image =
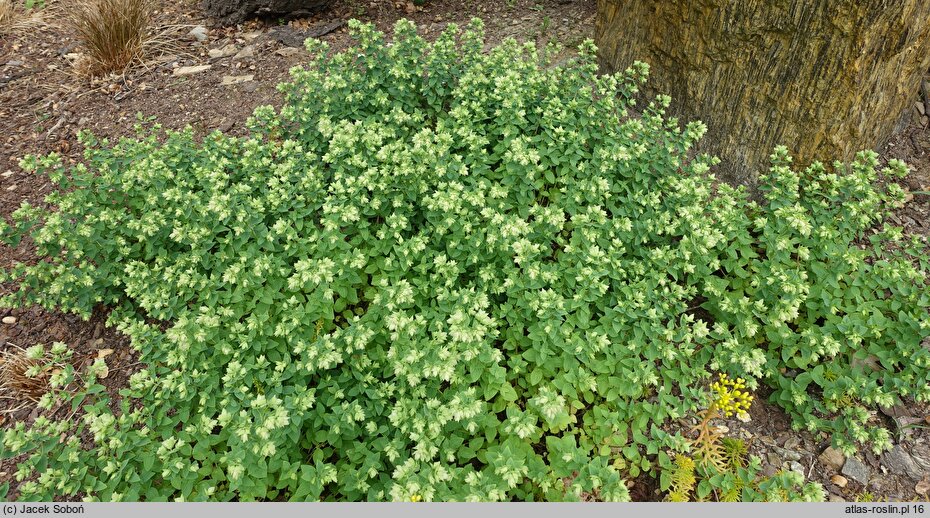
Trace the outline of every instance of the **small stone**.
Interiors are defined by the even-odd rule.
[[[17,66],[21,66],[25,63],[21,60],[11,60],[6,63],[6,66],[14,67]]]
[[[220,84],[223,86],[227,86],[232,85],[253,81],[254,77],[253,73],[248,75],[236,76],[223,76]]]
[[[766,461],[771,465],[777,466],[781,464],[781,459],[776,455],[772,453],[768,453],[767,455],[766,453]]]
[[[820,462],[825,466],[835,471],[841,469],[845,462],[845,457],[842,452],[832,447],[828,447],[819,457]]]
[[[179,67],[173,70],[173,76],[182,76],[191,75],[203,72],[210,69],[213,66],[209,65],[198,65],[192,66]]]
[[[837,486],[841,488],[845,488],[848,483],[848,479],[840,475],[835,475],[831,477],[831,482]]]
[[[244,33],[241,34],[241,37],[246,41],[252,41],[262,35],[264,33],[260,30],[255,30],[257,31],[252,31]]]
[[[722,435],[725,434],[729,433],[730,430],[728,426],[723,425],[719,425],[715,427],[717,433]]]
[[[846,502],[846,500],[842,497],[838,495],[833,494],[829,494],[828,498],[828,502],[840,503],[841,502]]]
[[[800,439],[797,437],[789,437],[785,442],[783,446],[787,449],[793,450],[797,449],[800,445]]]
[[[903,449],[900,445],[895,445],[893,449],[887,452],[883,456],[883,462],[894,474],[907,476],[915,480],[921,480],[923,474],[909,453]]]
[[[789,466],[790,470],[795,472],[803,476],[805,476],[805,470],[803,466],[799,462],[795,461],[791,461],[790,463],[789,461]]]
[[[300,52],[300,49],[295,47],[285,47],[275,51],[275,54],[280,56],[287,57],[295,55]]]
[[[925,497],[927,497],[930,492],[930,476],[926,477],[916,484],[915,488],[915,492]]]
[[[795,451],[784,448],[778,447],[774,447],[773,450],[781,456],[781,457],[787,461],[799,461],[801,458],[801,454]]]
[[[778,469],[775,465],[767,464],[763,466],[762,472],[763,476],[768,478],[772,477],[778,473]]]
[[[14,174],[12,170],[8,170],[0,174],[0,177],[7,178],[13,175]]]
[[[925,107],[923,102],[917,102],[915,103],[915,107],[920,114],[921,115],[925,115],[926,113]]]
[[[97,358],[104,358],[109,355],[113,354],[114,350],[110,348],[106,348],[104,349],[100,349],[97,354]]]
[[[5,324],[11,325],[16,323],[17,322],[17,318],[13,316],[7,316],[2,318],[2,323]]]
[[[921,119],[921,125],[926,126],[924,127],[928,126],[929,123],[930,125],[930,117],[926,116],[922,116]]]
[[[239,52],[239,48],[232,44],[228,44],[223,47],[215,49],[210,49],[208,52],[208,56],[212,59],[218,59],[227,57],[235,55]]]
[[[242,91],[249,93],[253,92],[257,90],[259,86],[259,82],[249,82],[242,85]]]
[[[742,412],[736,415],[738,421],[745,423],[750,423],[752,420],[750,416],[747,412]]]
[[[863,463],[855,457],[851,457],[846,460],[843,466],[841,473],[850,479],[855,481],[864,486],[868,484],[870,477],[870,469]]]
[[[255,47],[251,45],[245,47],[237,53],[235,55],[233,59],[237,60],[249,58],[254,57],[255,53]]]
[[[207,28],[201,25],[197,25],[187,34],[193,37],[199,42],[205,42],[208,38],[208,33]]]

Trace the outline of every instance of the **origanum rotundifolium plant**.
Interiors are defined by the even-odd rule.
[[[400,21],[390,43],[370,25],[351,23],[356,46],[334,54],[321,41],[307,40],[310,64],[293,69],[282,108],[258,107],[244,137],[142,128],[137,138],[112,143],[83,133],[86,163],[66,168],[57,155],[25,158],[23,167],[49,175],[60,187],[45,209],[23,204],[2,234],[11,245],[28,234],[43,260],[4,273],[23,288],[2,305],[40,305],[89,316],[97,304],[113,308],[109,322],[130,337],[143,365],[115,403],[103,391],[86,396],[79,420],[41,419],[2,431],[3,453],[20,458],[14,489],[22,500],[79,497],[104,500],[627,500],[629,479],[649,473],[690,444],[675,422],[709,403],[709,378],[722,372],[766,393],[790,414],[798,428],[829,433],[837,446],[887,448],[890,438],[871,413],[902,398],[928,399],[930,352],[920,344],[930,333],[923,244],[902,239],[900,228],[875,229],[904,195],[893,182],[879,186],[875,154],[863,153],[849,167],[792,169],[785,148],[776,149],[762,202],[713,179],[713,158],[689,152],[706,127],[665,117],[670,98],[659,96],[634,117],[628,111],[649,68],[638,62],[620,74],[598,75],[594,47],[587,41],[574,61],[553,66],[554,51],[508,40],[486,52],[480,20],[461,31],[453,25],[428,44],[409,21]],[[905,165],[893,161],[885,175],[904,175]],[[823,492],[812,489],[798,493],[815,500]]]

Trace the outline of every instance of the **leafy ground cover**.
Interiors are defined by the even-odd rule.
[[[867,408],[927,396],[928,351],[919,344],[930,333],[925,255],[891,227],[865,241],[864,232],[905,196],[895,183],[878,188],[875,155],[862,154],[851,168],[792,170],[785,150],[777,150],[761,203],[712,179],[712,158],[688,154],[704,127],[665,118],[668,98],[659,98],[635,118],[626,113],[648,69],[640,63],[619,76],[597,76],[590,44],[577,60],[551,68],[535,47],[509,41],[485,54],[479,22],[460,35],[453,26],[431,45],[402,21],[390,46],[369,26],[354,24],[358,47],[331,57],[322,43],[308,43],[313,62],[283,87],[284,107],[257,109],[246,137],[156,131],[110,144],[85,134],[88,164],[66,169],[55,156],[29,159],[26,166],[48,173],[63,189],[51,196],[54,212],[23,206],[4,235],[11,244],[28,233],[48,261],[7,272],[26,289],[17,304],[39,304],[89,315],[96,303],[116,307],[110,321],[130,336],[147,368],[133,376],[116,413],[96,383],[103,360],[86,373],[82,422],[41,420],[3,432],[5,451],[25,455],[18,476],[22,498],[84,494],[103,499],[521,499],[628,498],[624,478],[657,471],[692,443],[664,425],[710,404],[706,381],[717,372],[769,387],[799,428],[829,431],[840,448],[889,446],[887,431],[867,424]],[[822,490],[789,478],[783,497],[818,499]],[[884,174],[902,175],[904,166],[895,161]]]

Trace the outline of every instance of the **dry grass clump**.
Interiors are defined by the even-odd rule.
[[[13,410],[17,409],[28,402],[35,402],[50,389],[50,374],[45,358],[36,358],[28,353],[27,350],[12,344],[7,344],[8,348],[0,353],[0,399],[10,399],[20,402]]]
[[[153,16],[151,0],[77,0],[74,5],[73,24],[86,50],[86,72],[92,75],[99,75],[115,72],[120,73],[134,63],[140,63],[146,46],[152,35],[152,22]]]
[[[0,0],[0,37],[3,37],[16,31],[42,24],[43,15],[47,10],[44,4],[37,4],[31,7],[17,0]]]
[[[11,0],[0,0],[0,34],[2,34],[7,27],[12,25],[17,13],[15,8]]]

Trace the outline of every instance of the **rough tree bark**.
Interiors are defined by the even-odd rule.
[[[252,16],[275,16],[292,15],[301,16],[315,13],[327,8],[332,4],[334,0],[203,0],[203,7],[207,15],[213,18],[221,25],[229,25],[239,23]]]
[[[689,120],[700,119],[709,126],[700,148],[722,158],[718,175],[729,182],[755,185],[759,173],[768,170],[770,152],[777,145],[786,144],[800,166],[814,161],[850,160],[858,150],[878,148],[890,137],[901,115],[913,103],[923,73],[930,67],[930,0],[598,0],[596,36],[602,70],[609,72],[624,69],[635,60],[647,61],[652,67],[647,93],[666,93],[672,96],[674,114]]]

